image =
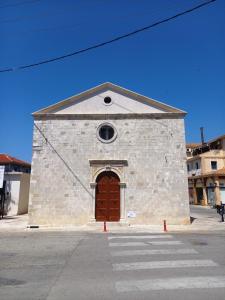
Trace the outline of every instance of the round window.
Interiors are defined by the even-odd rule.
[[[111,97],[108,96],[104,98],[104,103],[105,105],[109,105],[112,104],[112,100]]]
[[[107,123],[100,125],[98,129],[98,138],[103,142],[107,143],[112,142],[116,137],[116,133],[117,135],[115,128],[110,124]]]

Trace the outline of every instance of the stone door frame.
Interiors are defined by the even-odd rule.
[[[91,222],[96,222],[95,216],[96,186],[97,185],[96,180],[99,174],[106,171],[111,171],[115,173],[119,177],[120,181],[120,220],[119,222],[123,223],[126,221],[125,212],[125,197],[126,183],[124,182],[125,174],[125,167],[128,165],[127,160],[89,160],[91,171],[91,175],[90,186],[92,189],[92,194],[91,215]]]

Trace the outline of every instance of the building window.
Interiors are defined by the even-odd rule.
[[[197,170],[198,168],[199,170],[199,165],[197,161],[195,164]]]
[[[104,123],[99,126],[97,132],[97,136],[99,140],[105,143],[109,143],[115,140],[115,139],[117,135],[116,129],[110,124],[108,123]]]
[[[211,169],[213,170],[217,170],[217,161],[211,161]]]
[[[187,167],[188,173],[190,171],[190,167],[188,163],[187,165]]]
[[[111,105],[112,104],[112,100],[111,97],[108,96],[104,98],[104,104],[107,105]]]

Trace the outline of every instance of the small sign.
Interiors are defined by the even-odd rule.
[[[3,188],[3,184],[4,176],[5,166],[0,166],[0,188]]]
[[[127,213],[127,217],[130,218],[135,218],[136,216],[136,212],[134,211],[128,211]]]

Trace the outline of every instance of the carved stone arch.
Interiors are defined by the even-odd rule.
[[[103,166],[105,167],[99,167],[95,172],[93,175],[93,182],[96,183],[96,180],[99,175],[103,172],[107,171],[111,171],[114,172],[119,178],[121,183],[122,175],[119,169],[115,167],[107,166]]]
[[[90,211],[91,217],[91,222],[95,222],[96,221],[95,216],[95,210],[96,184],[97,186],[96,180],[99,175],[103,172],[107,171],[111,171],[115,173],[118,177],[120,181],[119,183],[120,189],[120,222],[124,223],[126,221],[125,214],[125,197],[126,183],[124,182],[125,176],[125,168],[128,164],[127,160],[107,160],[91,159],[90,161],[89,159],[90,167],[90,186],[92,190],[92,201],[90,209],[92,210]]]
[[[116,173],[111,170],[106,170],[100,173],[97,177],[96,182],[95,205],[95,217],[96,221],[100,221],[119,222],[120,220],[120,206],[121,208],[120,201],[120,181],[119,177]]]

